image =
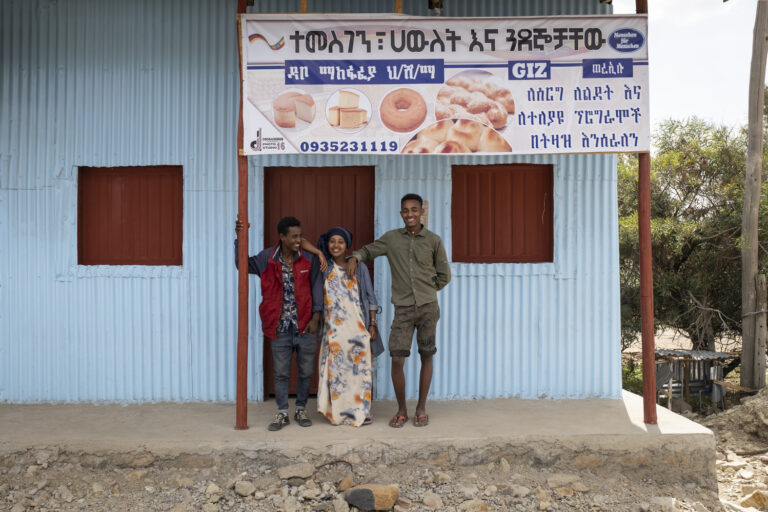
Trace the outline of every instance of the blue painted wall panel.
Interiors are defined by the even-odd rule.
[[[108,2],[96,1],[10,0],[0,4],[0,243],[0,290],[0,401],[47,401],[233,400],[234,396],[236,286],[232,255],[233,221],[236,204],[236,164],[234,142],[237,119],[238,91],[234,1],[183,0]],[[77,167],[82,166],[156,165],[161,163],[184,166],[183,267],[81,267],[76,264]],[[260,388],[252,387],[252,397],[260,396]]]
[[[0,4],[0,248],[0,402],[87,401],[234,400],[237,295],[232,246],[237,180],[234,140],[237,119],[238,83],[234,13],[235,1],[183,0],[102,2],[95,0],[8,0]],[[432,396],[444,398],[477,396],[572,397],[619,396],[619,308],[615,157],[602,155],[529,157],[467,156],[440,158],[389,156],[294,156],[251,158],[249,169],[252,254],[262,247],[263,166],[375,165],[376,169],[375,233],[400,226],[398,197],[413,190],[430,200],[430,228],[443,236],[450,255],[450,164],[550,163],[555,166],[555,262],[550,264],[453,264],[454,280],[440,295],[442,312]],[[159,165],[184,166],[183,267],[83,267],[76,264],[77,166]],[[457,16],[604,12],[607,8],[594,0],[539,1],[450,3]],[[262,337],[256,307],[259,300],[258,281],[250,279],[249,398],[263,398]],[[375,268],[378,298],[383,303],[382,334],[388,336],[390,275],[383,260]],[[387,355],[377,360],[376,396],[392,398]],[[407,366],[408,396],[416,397],[417,360],[412,357]],[[309,2],[310,10],[339,11],[348,8],[349,2]],[[274,7],[298,11],[298,1],[258,2],[255,8]],[[424,1],[404,1],[404,13],[427,14]],[[391,13],[394,1],[370,6]]]

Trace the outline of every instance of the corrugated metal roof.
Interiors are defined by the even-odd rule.
[[[236,294],[232,244],[236,201],[235,136],[239,82],[234,31],[235,1],[182,0],[105,2],[94,0],[8,0],[0,4],[0,260],[0,401],[90,401],[235,400]],[[602,155],[529,157],[467,156],[436,158],[393,156],[298,156],[250,159],[251,253],[262,245],[263,166],[376,165],[376,234],[400,225],[397,199],[406,192],[417,191],[430,201],[430,229],[442,235],[450,254],[450,165],[514,162],[550,163],[555,166],[555,262],[548,264],[453,264],[454,280],[440,295],[442,311],[432,396],[445,398],[479,396],[570,397],[619,395],[619,295],[615,157]],[[183,267],[83,267],[76,264],[77,166],[182,165],[184,170]],[[444,16],[546,14],[556,6],[568,13],[602,12],[608,8],[592,0],[530,2],[445,2],[467,10],[455,13],[446,8]],[[261,330],[256,310],[259,294],[252,279],[250,298],[249,398],[262,399]],[[378,397],[392,397],[386,355],[377,361],[376,388]],[[376,265],[377,295],[387,305],[390,274],[384,261]],[[414,397],[419,362],[413,356],[407,365],[408,396]],[[297,0],[257,3],[266,10],[298,10]],[[349,2],[310,2],[310,10],[348,10]],[[404,13],[425,14],[426,1],[404,1]],[[385,337],[392,307],[385,305],[381,325]]]
[[[526,16],[611,14],[613,7],[597,0],[499,0],[444,0],[441,16],[448,17],[505,16]],[[395,0],[378,0],[374,2],[341,0],[307,0],[307,12],[314,13],[354,12],[387,13],[395,12]],[[248,12],[260,13],[300,12],[300,0],[254,0],[254,5],[247,8]],[[427,0],[402,0],[402,14],[418,16],[430,16],[436,14],[429,10]]]

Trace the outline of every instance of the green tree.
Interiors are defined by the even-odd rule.
[[[746,164],[746,133],[693,118],[682,121],[667,120],[653,134],[655,151],[651,161],[651,223],[654,281],[654,305],[656,324],[674,328],[690,337],[694,348],[714,349],[715,340],[724,335],[738,335],[741,331],[741,282],[740,237],[743,200],[743,175]],[[637,218],[637,160],[635,155],[620,155],[618,177],[622,334],[623,349],[636,338],[640,330],[640,305]],[[760,240],[767,233],[768,211],[761,200],[760,223]],[[768,250],[760,246],[760,271],[764,273],[768,265]],[[763,196],[768,190],[763,179]]]

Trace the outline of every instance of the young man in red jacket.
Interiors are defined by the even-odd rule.
[[[301,250],[302,233],[299,220],[293,217],[286,217],[280,220],[277,227],[281,241],[275,246],[265,249],[248,259],[249,273],[257,274],[261,281],[262,300],[259,310],[264,335],[270,339],[273,359],[275,393],[279,412],[267,428],[271,431],[277,431],[290,423],[288,413],[288,394],[291,358],[296,349],[299,375],[294,420],[304,428],[312,424],[306,413],[306,405],[309,393],[317,348],[316,334],[323,305],[323,284],[318,260],[311,254]],[[242,229],[242,222],[236,221],[236,233]],[[237,266],[237,240],[235,240],[235,261]]]

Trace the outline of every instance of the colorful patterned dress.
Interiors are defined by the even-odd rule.
[[[372,357],[370,347],[370,335],[365,326],[356,277],[349,280],[344,269],[331,260],[332,268],[324,283],[324,319],[323,336],[319,361],[318,411],[326,417],[334,425],[344,424],[356,426],[361,426],[370,412],[372,385]]]

